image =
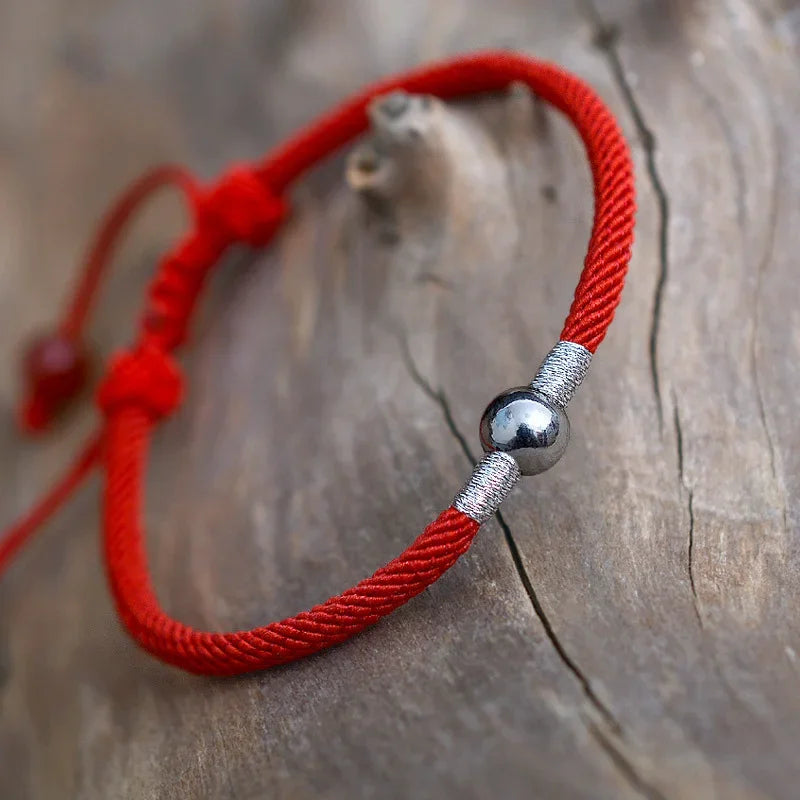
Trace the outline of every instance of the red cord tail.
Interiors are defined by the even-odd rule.
[[[98,462],[101,449],[100,437],[94,437],[86,443],[73,463],[45,496],[23,517],[3,533],[0,543],[0,577],[14,556],[23,546],[70,497],[86,478]]]

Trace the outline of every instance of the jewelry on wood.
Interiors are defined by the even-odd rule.
[[[458,57],[377,82],[294,136],[256,164],[234,168],[208,187],[200,186],[188,172],[176,166],[158,167],[137,180],[107,213],[87,256],[83,275],[57,332],[45,335],[29,352],[24,373],[27,389],[19,419],[26,430],[42,430],[79,394],[89,374],[81,332],[118,238],[135,211],[156,192],[168,186],[180,190],[192,212],[193,222],[187,234],[161,259],[148,291],[135,343],[110,361],[96,395],[104,423],[58,482],[29,513],[0,536],[0,571],[95,467],[101,467],[104,476],[103,543],[106,568],[117,612],[126,629],[142,648],[166,662],[192,672],[210,675],[234,675],[286,663],[340,643],[381,619],[436,581],[469,547],[482,523],[492,516],[523,474],[533,475],[552,467],[564,453],[570,435],[566,407],[581,382],[619,304],[633,239],[635,206],[633,170],[626,142],[611,112],[588,85],[559,67],[513,52],[488,52]],[[390,95],[384,113],[397,115],[411,92],[448,98],[503,89],[518,80],[569,118],[583,140],[594,180],[594,221],[583,268],[562,333],[529,386],[507,390],[489,405],[480,424],[480,439],[486,453],[455,500],[404,552],[357,585],[298,615],[253,629],[223,633],[198,631],[169,616],[161,607],[151,582],[142,526],[146,462],[151,434],[159,422],[180,407],[185,384],[174,353],[184,341],[207,276],[229,247],[240,242],[256,248],[268,244],[290,212],[284,195],[291,184],[318,162],[363,132],[368,124],[367,107],[377,96]]]

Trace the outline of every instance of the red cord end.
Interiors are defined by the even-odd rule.
[[[23,377],[26,394],[19,413],[19,424],[22,429],[30,433],[38,433],[48,428],[53,421],[83,390],[89,377],[89,358],[81,344],[61,333],[44,335],[33,341],[26,350],[23,362]]]

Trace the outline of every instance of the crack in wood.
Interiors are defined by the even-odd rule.
[[[658,214],[658,239],[659,269],[654,292],[649,339],[649,355],[651,378],[659,423],[659,429],[663,434],[663,408],[658,366],[658,342],[663,300],[669,273],[669,234],[670,206],[668,196],[656,163],[656,139],[653,131],[645,121],[643,113],[624,68],[617,49],[619,30],[616,26],[603,21],[592,0],[585,0],[581,4],[594,27],[593,42],[605,56],[612,74],[636,128],[645,156],[646,171],[657,202]]]
[[[655,787],[644,779],[629,758],[593,723],[587,722],[587,728],[594,739],[634,790],[639,794],[649,800],[666,800],[665,795]]]
[[[687,550],[687,567],[694,611],[700,627],[703,628],[703,622],[699,607],[699,603],[694,574],[694,530],[695,524],[693,503],[694,499],[694,490],[685,481],[684,464],[683,434],[677,398],[673,395],[674,415],[674,423],[676,435],[677,461],[678,477],[681,488],[687,492],[687,507],[689,520]]]
[[[768,446],[772,475],[776,489],[782,497],[782,527],[785,536],[789,536],[787,489],[784,482],[779,478],[777,466],[777,447],[773,433],[767,417],[765,397],[761,375],[758,365],[757,353],[761,318],[760,310],[763,287],[763,277],[774,256],[779,200],[779,181],[783,171],[783,143],[776,124],[776,109],[771,95],[767,93],[768,116],[772,135],[771,149],[774,154],[771,172],[770,198],[767,225],[767,238],[762,255],[757,264],[752,334],[751,339],[751,362],[760,419]],[[752,10],[763,20],[762,10],[755,5]],[[759,73],[763,72],[756,61],[756,68]],[[739,40],[737,35],[733,41]],[[761,79],[766,80],[762,73]]]
[[[702,627],[702,622],[697,605],[697,594],[694,575],[693,562],[694,538],[694,518],[693,499],[694,495],[693,490],[687,488],[688,498],[687,504],[689,517],[688,545],[687,549],[688,553],[688,570],[691,589],[695,602],[695,610],[697,613],[699,621]]]
[[[694,491],[688,484],[685,478],[683,436],[682,426],[677,398],[673,391],[674,422],[676,434],[677,464],[679,486],[687,492],[687,506],[689,521],[687,550],[688,574],[692,597],[694,612],[701,630],[705,630],[698,597],[694,573],[694,529],[695,525],[694,508]],[[721,685],[733,702],[749,714],[750,710],[740,697],[728,680],[713,651],[709,649],[708,656]]]
[[[424,393],[440,407],[447,426],[449,430],[458,443],[461,450],[469,463],[470,467],[474,466],[477,460],[473,454],[465,437],[459,430],[452,413],[449,402],[441,389],[435,390],[429,380],[424,377],[418,368],[411,353],[407,339],[402,332],[397,332],[403,361],[412,380],[422,389]]]
[[[598,697],[589,679],[579,666],[567,652],[556,634],[550,621],[542,606],[525,567],[521,554],[508,524],[499,510],[495,515],[503,533],[515,567],[533,608],[542,625],[551,644],[564,664],[573,674],[578,681],[587,699],[601,715],[615,735],[622,737],[623,732],[622,726],[606,704]]]

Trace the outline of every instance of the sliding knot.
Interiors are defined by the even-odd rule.
[[[226,243],[243,242],[255,248],[267,244],[288,214],[288,204],[272,192],[269,186],[252,171],[243,167],[233,169],[221,177],[218,182],[197,197],[197,220],[198,230],[220,239]]]
[[[173,412],[180,404],[183,394],[183,378],[179,368],[170,354],[152,344],[142,344],[132,351],[124,351],[112,359],[108,372],[98,390],[97,402],[104,414],[109,415],[122,407],[132,406],[145,411],[153,421],[157,421]]]

